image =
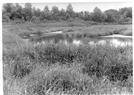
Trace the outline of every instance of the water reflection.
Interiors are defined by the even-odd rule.
[[[115,38],[114,39],[110,39],[106,40],[108,39],[104,40],[101,40],[96,42],[94,41],[90,41],[89,44],[93,46],[100,45],[107,45],[107,44],[115,47],[119,47],[132,46],[132,41],[122,41]]]
[[[44,35],[38,37],[36,36],[31,38],[30,41],[34,42],[35,45],[44,44],[47,42],[48,43],[64,43],[65,45],[72,44],[76,45],[77,46],[84,44],[88,45],[86,44],[88,44],[92,46],[101,45],[106,45],[108,44],[115,47],[119,47],[132,46],[132,37],[127,37],[120,35],[114,35],[94,37],[90,38],[92,37],[85,37],[80,34],[66,34],[61,32],[63,31],[58,31],[58,33],[56,32],[48,33]],[[128,39],[130,40],[125,40]],[[124,40],[121,40],[122,39]]]
[[[62,43],[66,45],[73,44],[77,46],[86,44],[87,45],[88,44],[92,46],[96,46],[100,45],[104,46],[105,45],[110,45],[115,47],[119,47],[132,46],[132,41],[122,41],[118,39],[109,39],[94,41],[90,41],[87,43],[83,42],[82,40],[76,39],[69,40],[65,39],[67,40],[59,40],[58,42],[52,41],[54,40],[49,41],[49,43]],[[37,45],[41,44],[45,44],[48,43],[48,41],[44,41],[46,40],[40,42],[34,43]]]

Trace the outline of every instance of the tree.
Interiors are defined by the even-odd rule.
[[[119,9],[120,16],[121,15],[122,15],[127,18],[128,17],[132,18],[132,8],[131,7],[127,8],[126,7],[124,8]]]
[[[67,7],[66,11],[71,13],[74,12],[73,9],[72,5],[69,3]]]
[[[23,10],[23,16],[25,20],[26,21],[30,21],[32,17],[32,7],[31,3],[25,3],[25,8]]]
[[[117,10],[113,9],[108,9],[110,10],[107,10],[104,12],[106,16],[106,17],[105,21],[108,22],[118,22],[119,18],[119,12]]]
[[[22,15],[22,8],[17,2],[13,8],[12,13],[13,20],[17,20],[18,19],[22,20],[23,16]]]
[[[5,3],[3,6],[3,11],[10,13],[12,12],[13,4],[11,3]]]
[[[123,8],[119,9],[119,14],[120,16],[119,23],[123,23],[121,24],[126,23],[132,23],[132,8],[130,7],[126,8],[128,7]]]
[[[89,12],[88,11],[84,11],[84,15],[83,19],[86,20],[91,20],[91,17]]]
[[[102,22],[107,22],[124,23],[131,23],[132,21],[132,8],[130,7],[127,8],[127,7],[119,9],[119,11],[113,9],[107,10],[104,12],[102,12],[99,8],[95,7],[92,13],[90,13],[87,11],[75,12],[71,4],[68,4],[68,5],[65,11],[64,9],[59,10],[57,6],[53,6],[51,12],[48,7],[49,6],[45,6],[43,10],[37,9],[34,6],[32,9],[32,4],[28,3],[25,3],[25,7],[24,8],[17,3],[14,4],[10,3],[5,3],[4,5],[3,3],[2,16],[2,21],[6,21],[8,22],[13,20],[22,21],[22,20],[30,22],[31,21],[38,22],[38,23],[42,21],[51,20],[58,20],[56,21],[62,20],[73,21],[74,19],[81,20],[89,21]]]
[[[12,5],[14,4],[9,3],[5,3],[3,6],[2,13],[2,17],[4,21],[8,21],[12,19],[12,11],[14,6]]]
[[[38,7],[37,9],[33,8],[33,16],[40,17],[41,15],[41,11]]]
[[[59,16],[61,17],[58,17],[62,20],[66,20],[66,11],[63,9],[62,8],[59,12]]]
[[[49,20],[50,18],[50,11],[48,7],[49,6],[45,6],[44,10],[43,11],[43,15],[45,19]]]
[[[52,19],[55,20],[59,20],[59,16],[58,18],[59,14],[59,10],[57,6],[53,6],[51,11],[52,15]]]
[[[46,13],[49,13],[50,12],[48,6],[45,6],[44,10],[42,10]]]
[[[84,12],[82,11],[78,13],[77,12],[77,17],[81,19],[84,19]]]
[[[74,14],[73,8],[71,4],[69,4],[66,9],[66,14],[67,18],[74,18],[75,16],[75,12]]]
[[[92,20],[98,22],[103,22],[105,20],[105,16],[97,6],[96,8],[95,8],[93,13],[91,13]]]

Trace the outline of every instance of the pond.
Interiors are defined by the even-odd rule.
[[[61,31],[56,31],[58,32],[46,33],[45,35],[37,36],[36,35],[28,40],[32,41],[35,45],[42,44],[42,43],[45,44],[46,42],[57,43],[63,43],[67,45],[71,43],[72,44],[76,45],[77,46],[85,44],[87,45],[88,44],[92,46],[101,45],[106,45],[108,44],[115,47],[119,47],[132,46],[132,36],[127,36],[115,34],[113,35],[92,37],[84,37],[80,35],[73,35],[75,34],[71,35],[72,36],[66,34]]]
[[[72,40],[68,39],[60,40],[57,42],[53,40],[52,40],[48,42],[55,43],[63,43],[67,45],[71,44],[69,43],[76,45],[77,46],[86,44],[87,45],[88,44],[92,46],[101,45],[110,45],[115,47],[119,47],[132,46],[132,40],[130,39],[124,39],[126,40],[122,39],[114,38],[109,39],[105,39],[101,38],[103,39],[92,39],[91,41],[91,39],[84,41],[82,40],[84,39],[70,39]],[[48,41],[43,40],[45,41],[38,42],[35,44],[39,44],[42,43],[44,44]]]

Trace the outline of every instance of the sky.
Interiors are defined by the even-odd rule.
[[[93,2],[87,3],[88,2],[84,3],[71,3],[73,7],[74,11],[78,12],[81,11],[87,11],[92,12],[95,7],[97,7],[101,9],[103,11],[110,9],[115,9],[119,10],[120,8],[127,7],[131,7],[131,3],[126,2],[122,3],[124,2],[115,2],[117,3],[111,2],[112,3],[108,2],[99,2],[101,3],[97,2]],[[32,3],[32,7],[38,8],[42,10],[43,10],[43,8],[47,5],[51,11],[52,6],[56,6],[60,9],[66,9],[66,8],[69,3]],[[24,3],[18,3],[23,7],[24,7]]]

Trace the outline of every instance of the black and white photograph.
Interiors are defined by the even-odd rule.
[[[133,95],[133,51],[132,14],[132,6],[131,2],[64,2],[42,2],[36,3],[28,1],[30,2],[22,3],[10,3],[12,2],[2,3],[2,22],[2,66],[3,70],[2,74],[3,82],[3,95]]]

